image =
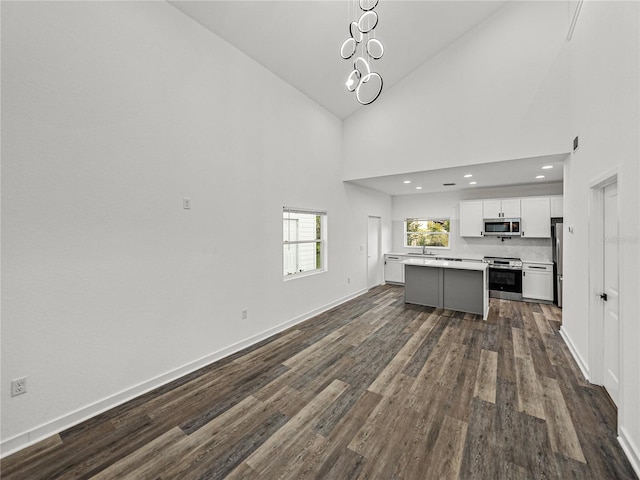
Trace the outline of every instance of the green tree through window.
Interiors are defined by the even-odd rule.
[[[405,246],[410,247],[422,246],[448,248],[449,246],[450,219],[407,219],[405,222]]]

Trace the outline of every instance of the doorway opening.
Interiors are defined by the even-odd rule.
[[[382,275],[381,246],[381,217],[375,216],[368,216],[368,223],[367,250],[367,284],[368,290],[382,284],[383,273]]]

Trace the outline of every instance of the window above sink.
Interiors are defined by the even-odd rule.
[[[409,255],[414,255],[427,256],[428,252],[424,252],[424,249],[450,249],[449,239],[450,231],[450,218],[411,218],[404,221],[404,247],[419,247],[423,248],[423,252],[415,253],[409,253]]]

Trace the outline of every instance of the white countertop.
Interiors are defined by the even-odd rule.
[[[523,263],[543,264],[546,265],[552,265],[555,263],[551,261],[546,261],[528,260],[522,260]]]
[[[488,264],[479,262],[451,261],[438,260],[426,258],[409,258],[399,263],[412,266],[418,266],[467,270],[484,271],[488,268]]]
[[[401,253],[393,252],[384,254],[386,255],[399,256],[415,258],[433,258],[433,259],[441,257],[459,259],[463,260],[482,261],[484,257],[482,255],[472,254],[464,255],[456,254],[452,255],[445,252],[438,252],[432,255],[425,256],[413,254],[407,252]]]

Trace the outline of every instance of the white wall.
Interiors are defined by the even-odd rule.
[[[572,136],[579,135],[580,147],[566,164],[564,185],[565,201],[565,224],[574,226],[574,234],[565,234],[565,267],[564,271],[565,305],[563,313],[563,329],[589,373],[595,352],[590,351],[589,303],[595,293],[589,290],[589,217],[590,183],[612,169],[617,169],[620,224],[620,313],[622,348],[622,388],[618,416],[620,436],[640,475],[640,380],[638,373],[640,362],[640,308],[638,303],[640,248],[640,229],[638,219],[640,197],[638,188],[640,148],[639,49],[640,11],[638,2],[584,2],[570,46],[571,52]]]
[[[552,247],[550,239],[533,239],[517,238],[502,240],[496,237],[469,238],[460,236],[460,216],[459,203],[466,200],[548,195],[562,195],[562,183],[549,183],[526,186],[458,190],[445,193],[432,193],[392,197],[392,237],[391,252],[398,253],[416,251],[416,249],[404,247],[404,222],[405,218],[446,217],[451,218],[450,249],[434,250],[445,255],[495,256],[518,257],[526,261],[552,261]]]
[[[566,41],[567,11],[565,2],[512,1],[483,23],[419,68],[407,78],[385,91],[374,104],[349,117],[345,122],[345,180],[539,156],[568,152],[568,62]]]
[[[3,454],[228,353],[288,323],[366,290],[366,260],[367,214],[382,216],[384,248],[390,243],[390,197],[341,182],[341,122],[256,63],[164,2],[2,2],[2,386],[19,377],[28,376],[28,393],[14,398],[2,387],[2,429]],[[286,282],[282,280],[282,206],[315,208],[328,211],[328,272]],[[182,210],[182,197],[191,197],[192,210]],[[240,320],[240,309],[248,309],[248,320]]]

